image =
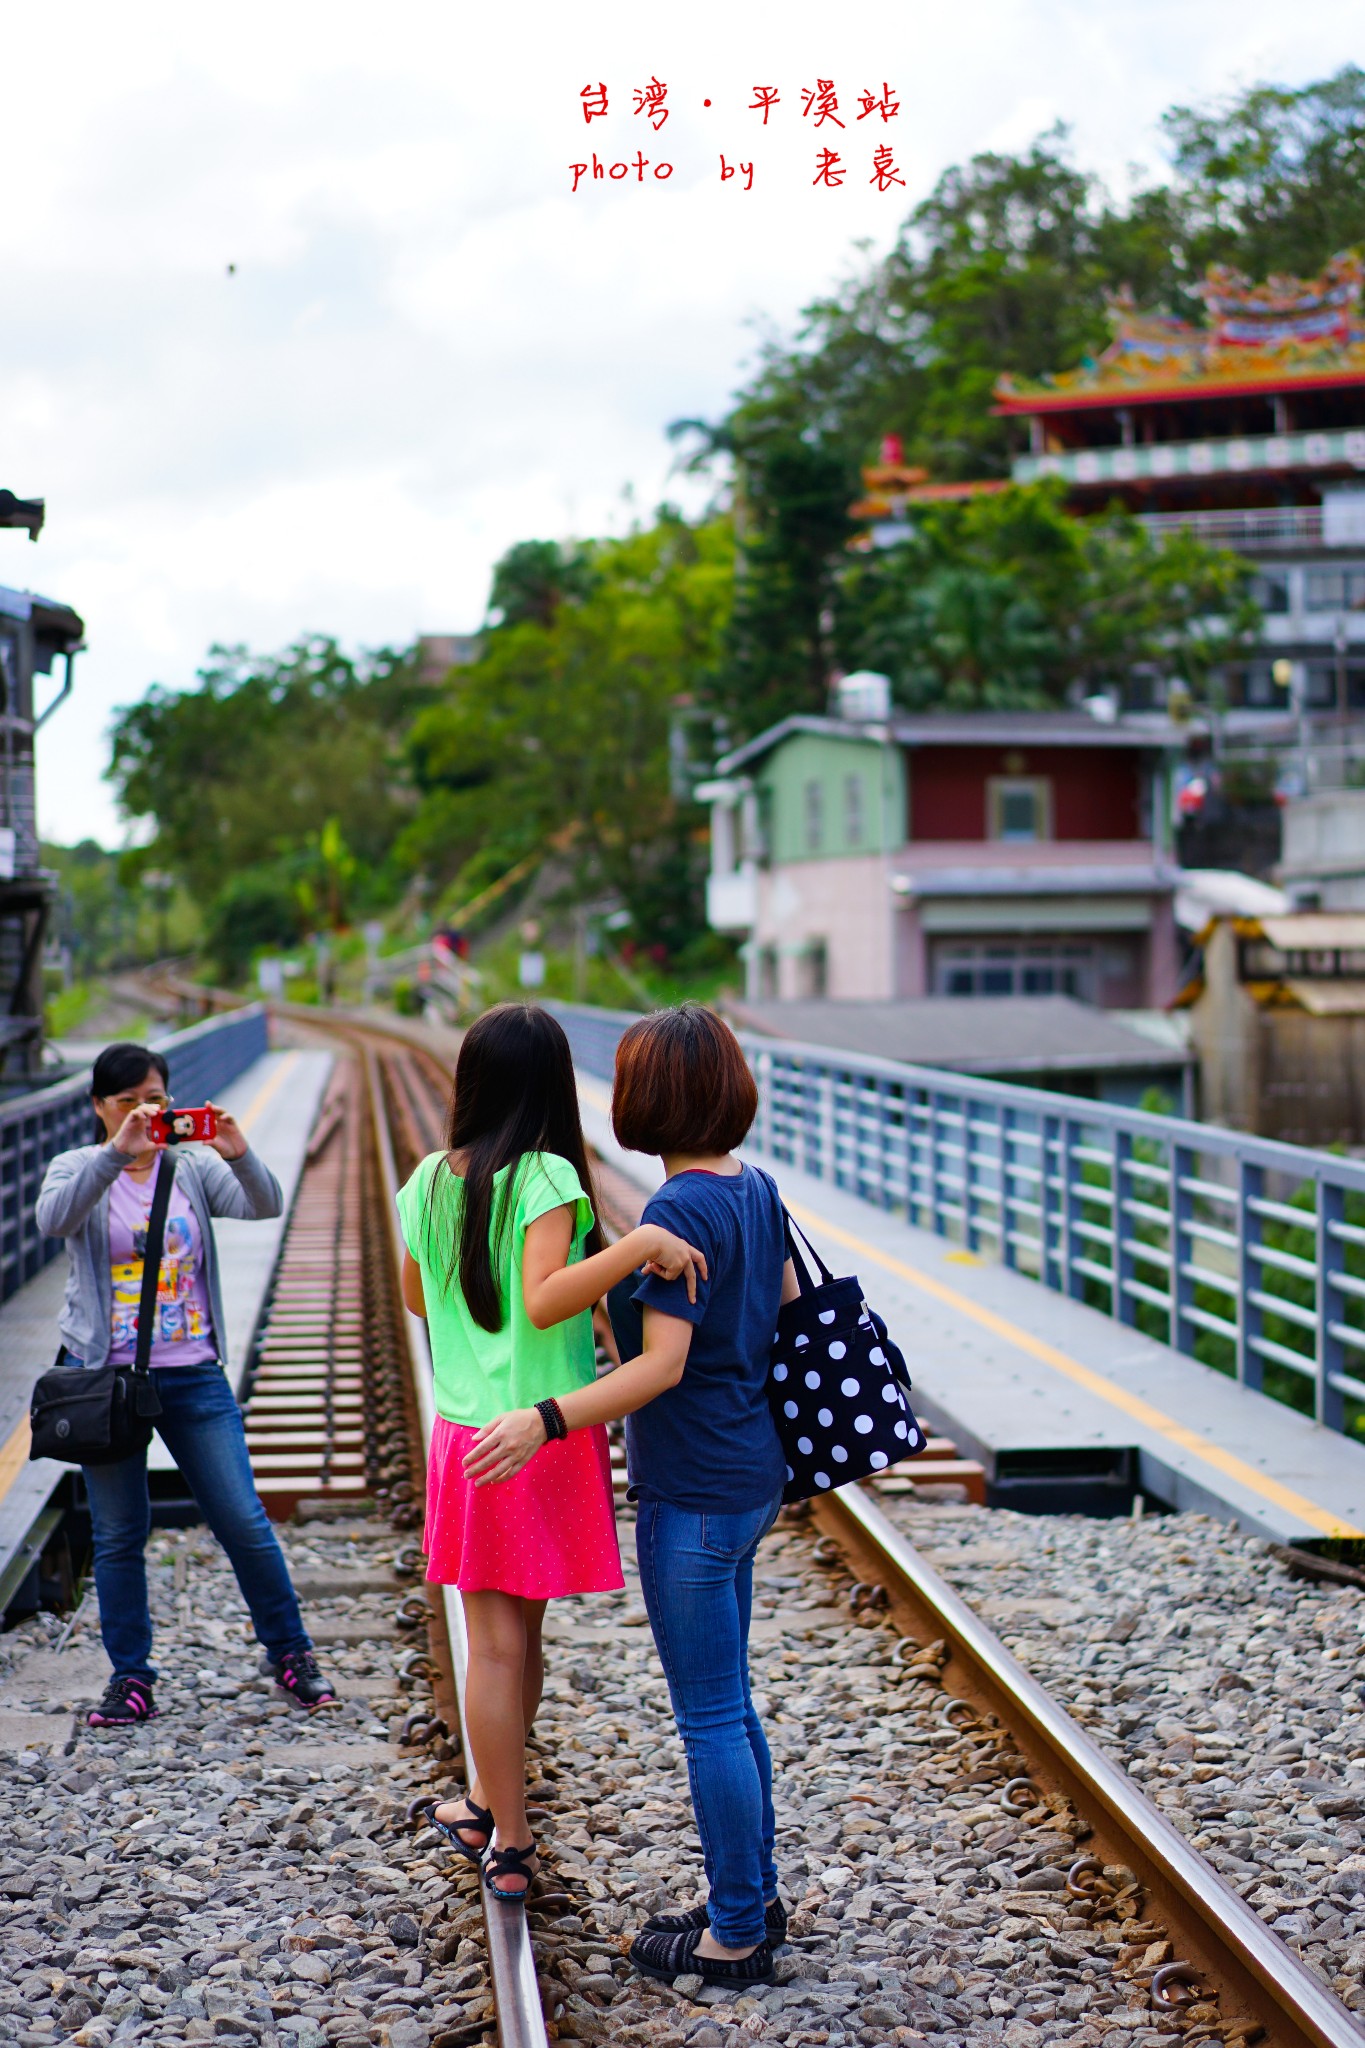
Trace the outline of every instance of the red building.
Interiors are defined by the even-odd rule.
[[[1184,735],[1161,715],[1099,720],[1083,712],[868,717],[786,719],[718,763],[717,779],[698,792],[712,804],[711,923],[744,939],[747,995],[757,1001],[820,997],[877,1000],[930,996],[1067,995],[1107,1008],[1157,1008],[1177,992],[1178,956],[1173,901],[1176,873],[1169,845],[1169,770]]]

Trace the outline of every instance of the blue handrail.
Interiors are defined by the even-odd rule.
[[[1315,1416],[1326,1427],[1365,1434],[1365,1162],[1166,1115],[742,1032],[738,1034],[758,1083],[760,1108],[751,1140],[758,1149],[1003,1264]],[[616,1045],[631,1015],[554,1003],[579,1064],[587,1072],[610,1079]]]

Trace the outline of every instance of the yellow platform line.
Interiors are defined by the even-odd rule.
[[[30,1442],[30,1425],[29,1418],[26,1413],[0,1450],[0,1499],[6,1495],[28,1458]]]
[[[1365,1531],[1244,1462],[1209,1438],[1170,1417],[1150,1403],[1079,1362],[1065,1352],[921,1270],[830,1222],[826,1217],[789,1202],[787,1206],[799,1221],[873,1262],[1054,1371],[1255,1494],[1293,1514],[1327,1537],[1360,1537]]]
[[[298,1050],[294,1049],[285,1053],[269,1076],[265,1080],[238,1122],[243,1131],[249,1131],[300,1056]]]

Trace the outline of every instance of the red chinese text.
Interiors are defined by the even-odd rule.
[[[884,143],[876,148],[873,159],[873,174],[869,182],[875,183],[880,191],[886,191],[892,185],[905,186],[905,180],[898,172],[894,164],[892,150],[889,144]]]
[[[846,172],[839,154],[835,151],[825,148],[820,151],[817,163],[817,172],[812,184],[833,187],[842,186]]]
[[[668,118],[669,110],[664,103],[668,87],[653,76],[649,83],[646,87],[634,89],[635,106],[633,111],[638,115],[643,113],[650,121],[657,134]]]
[[[861,120],[879,111],[884,123],[900,112],[900,101],[893,97],[893,89],[884,82],[880,98],[872,91],[866,90],[858,96],[861,110],[857,118]]]
[[[756,85],[753,89],[756,97],[750,104],[750,110],[761,111],[763,125],[767,125],[769,112],[773,106],[779,103],[779,93],[775,87]]]
[[[816,88],[802,88],[803,115],[808,118],[814,115],[814,124],[817,128],[829,120],[842,129],[845,125],[837,114],[838,102],[832,79],[818,79]]]
[[[586,124],[594,118],[601,118],[606,116],[608,108],[607,90],[603,82],[595,86],[589,84],[582,88],[580,96],[583,102],[583,112]]]

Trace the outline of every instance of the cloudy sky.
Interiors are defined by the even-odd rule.
[[[517,538],[612,532],[665,495],[696,502],[671,471],[666,422],[723,408],[764,323],[781,326],[846,267],[860,237],[881,248],[942,167],[984,147],[1019,147],[1058,118],[1074,124],[1076,154],[1121,189],[1135,165],[1160,169],[1160,110],[1265,77],[1300,83],[1358,55],[1356,0],[1319,0],[1306,12],[1273,0],[868,0],[857,6],[697,0],[664,12],[612,0],[492,8],[395,0],[372,6],[243,0],[230,11],[155,4],[4,6],[5,140],[0,208],[0,486],[49,500],[42,540],[0,531],[0,581],[72,603],[88,621],[78,694],[45,729],[39,787],[42,828],[55,839],[124,834],[102,779],[109,714],[155,680],[185,686],[214,640],[272,649],[309,630],[368,646],[479,623],[492,561]],[[832,78],[848,125],[848,181],[838,192],[812,186],[816,143],[800,93]],[[884,129],[907,186],[882,194],[868,181],[876,117],[856,123],[858,93],[889,83],[902,110]],[[656,135],[633,98],[652,77],[667,84],[670,117]],[[570,166],[594,153],[631,173],[573,184]],[[604,83],[609,113],[585,124],[581,88]],[[780,91],[766,129],[749,106],[757,84]],[[721,181],[721,157],[753,173]]]

